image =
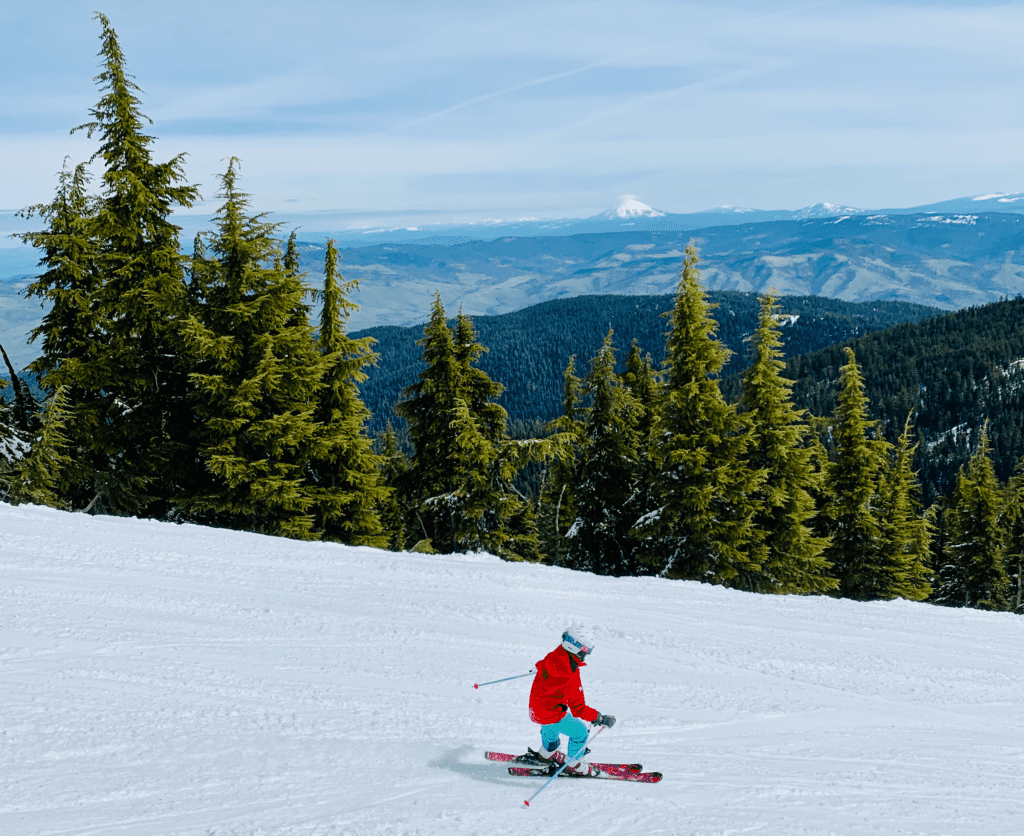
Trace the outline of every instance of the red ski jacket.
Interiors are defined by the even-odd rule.
[[[586,705],[578,668],[585,665],[560,646],[534,665],[537,671],[531,690],[529,706],[531,721],[544,725],[558,722],[564,717],[567,709],[571,711],[572,715],[588,722],[593,722],[600,712]]]

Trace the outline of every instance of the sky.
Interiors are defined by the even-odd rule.
[[[195,211],[209,214],[217,206],[217,177],[233,155],[241,159],[242,184],[261,211],[330,214],[348,224],[588,216],[610,207],[628,193],[665,212],[692,212],[723,205],[792,210],[821,200],[862,208],[907,207],[966,195],[1024,190],[1024,109],[1020,105],[1024,4],[906,2],[726,0],[722,2],[551,0],[340,3],[335,0],[143,3],[120,0],[0,3],[0,211],[50,200],[63,159],[88,159],[97,143],[68,130],[86,121],[96,100],[100,25],[92,16],[97,7],[110,18],[142,94],[158,160],[188,153],[187,175],[205,197]]]

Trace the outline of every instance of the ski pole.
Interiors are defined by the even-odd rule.
[[[562,765],[548,780],[542,787],[538,789],[530,799],[524,801],[525,807],[530,807],[530,802],[534,800],[543,790],[569,766],[572,761],[567,756],[565,761]],[[581,748],[581,752],[585,753],[587,745],[599,734],[607,727],[602,725],[595,731],[590,734],[584,743]]]
[[[482,683],[474,683],[474,689],[478,689],[479,687],[511,680],[533,675],[537,672],[533,668],[529,672],[522,674]]]

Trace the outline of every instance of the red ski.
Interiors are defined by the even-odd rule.
[[[601,764],[592,764],[600,769],[600,775],[580,775],[566,771],[560,773],[559,778],[584,778],[616,780],[647,783],[656,783],[662,780],[662,772],[642,772],[625,769],[615,769],[619,765]],[[533,777],[550,777],[552,773],[550,769],[538,769],[526,767],[509,767],[508,770],[511,775]],[[607,769],[610,765],[613,769]]]
[[[514,763],[527,769],[548,771],[549,766],[541,764],[534,755],[530,754],[516,756],[504,753],[487,751],[484,756],[489,760]],[[639,772],[643,769],[641,763],[628,764],[594,763],[594,765],[603,771],[622,771]],[[555,766],[560,766],[562,761],[558,761]]]

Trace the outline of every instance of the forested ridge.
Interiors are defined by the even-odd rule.
[[[673,295],[645,296],[598,295],[546,301],[513,313],[473,317],[481,343],[489,349],[480,358],[480,368],[506,387],[501,402],[513,422],[551,421],[561,411],[561,375],[571,355],[581,360],[595,355],[609,327],[615,331],[617,344],[628,347],[635,339],[642,354],[650,354],[658,367],[665,355],[666,312],[672,308]],[[855,303],[815,296],[780,298],[786,357],[802,354],[899,323],[921,320],[936,313],[935,308],[895,301]],[[370,427],[375,434],[383,430],[403,389],[424,367],[417,341],[422,335],[422,326],[392,327],[369,328],[353,333],[354,337],[373,337],[380,359],[362,388],[363,398],[373,414]],[[722,373],[744,368],[750,356],[750,338],[757,326],[759,305],[757,294],[731,291],[709,291],[719,329],[718,336],[730,353]]]
[[[1024,299],[1019,298],[930,317],[918,322],[907,322],[815,351],[790,355],[784,374],[794,381],[793,400],[816,416],[830,415],[836,405],[837,385],[847,346],[853,348],[862,371],[872,416],[878,419],[882,433],[891,439],[899,435],[909,414],[921,443],[915,462],[919,470],[926,504],[953,491],[958,469],[967,462],[978,443],[980,430],[986,425],[997,478],[1008,480],[1024,451],[1024,363]],[[723,382],[723,390],[729,397],[739,397],[742,379],[736,374]]]
[[[867,334],[840,346],[791,358],[787,377],[785,335],[807,340],[868,327],[840,303],[727,295],[717,310],[701,280],[698,248],[687,244],[671,299],[579,299],[512,316],[488,333],[506,352],[502,372],[514,378],[524,356],[540,355],[559,408],[540,398],[549,421],[526,411],[517,429],[502,402],[505,384],[484,365],[488,347],[470,316],[449,317],[438,294],[418,341],[419,364],[406,360],[403,390],[383,433],[373,439],[363,390],[378,359],[371,337],[346,333],[356,282],[343,276],[335,243],[328,240],[316,284],[300,266],[295,233],[282,245],[278,227],[253,210],[234,157],[221,175],[215,223],[184,256],[171,212],[198,199],[178,157],[155,163],[138,96],[110,22],[97,13],[102,29],[101,97],[85,130],[99,136],[100,186],[95,192],[86,162],[63,168],[53,200],[25,210],[43,227],[21,237],[42,252],[41,270],[26,292],[50,305],[34,335],[42,354],[30,367],[41,388],[41,402],[11,369],[13,400],[0,404],[0,499],[83,512],[142,516],[306,539],[438,552],[488,551],[509,560],[543,561],[609,576],[647,575],[720,584],[756,593],[831,594],[862,600],[907,599],[1020,613],[1024,605],[1024,459],[1008,474],[1009,459],[1020,455],[1019,422],[1020,299]],[[947,489],[931,503],[915,461],[942,469]],[[914,317],[926,311],[876,302],[871,316]],[[723,381],[732,344],[738,373]],[[532,468],[534,490],[524,490],[521,475]],[[312,321],[311,292],[319,304],[319,321]]]

